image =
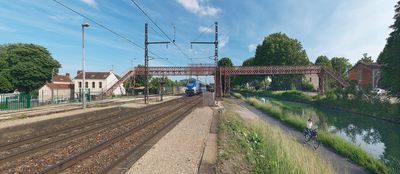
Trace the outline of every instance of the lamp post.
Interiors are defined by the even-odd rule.
[[[84,29],[85,27],[89,27],[90,25],[87,23],[85,23],[81,25],[82,27],[82,106],[84,110],[86,107],[86,91],[85,74],[85,57],[84,40]]]

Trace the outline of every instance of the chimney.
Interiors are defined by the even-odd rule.
[[[67,75],[65,76],[70,77],[70,74],[68,73],[65,74]]]

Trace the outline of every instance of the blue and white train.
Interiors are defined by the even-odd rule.
[[[186,96],[192,96],[201,94],[204,87],[204,86],[201,81],[194,79],[189,79],[186,85],[186,87],[185,92]]]

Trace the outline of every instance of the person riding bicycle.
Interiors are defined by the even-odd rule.
[[[307,120],[306,131],[306,133],[311,134],[312,131],[313,121],[311,117]]]

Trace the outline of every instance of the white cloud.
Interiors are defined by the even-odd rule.
[[[177,0],[178,3],[182,5],[185,9],[191,12],[200,16],[214,16],[218,14],[221,10],[220,8],[213,7],[204,5],[198,0]]]
[[[221,48],[225,47],[227,43],[228,43],[230,38],[228,37],[230,36],[221,36],[221,39],[219,41],[219,47]]]
[[[382,50],[386,42],[386,38],[390,32],[388,26],[393,23],[394,10],[388,10],[396,3],[392,0],[388,1],[380,0],[375,1],[373,0],[369,0],[368,3],[364,3],[360,4],[352,1],[342,1],[330,18],[330,23],[319,32],[315,33],[317,46],[311,48],[309,52],[311,56],[310,58],[314,59],[319,55],[324,54],[330,57],[339,56],[343,56],[349,59],[351,63],[356,63],[361,58],[363,53],[369,53],[375,61],[379,54]]]
[[[215,31],[213,30],[215,29],[204,26],[200,26],[198,30],[199,32],[204,33],[211,33]]]
[[[248,48],[249,52],[252,52],[256,50],[258,44],[251,44],[247,46],[249,47]]]
[[[95,0],[81,0],[82,2],[86,4],[95,8],[97,7],[97,4]]]

